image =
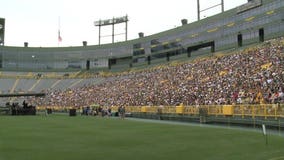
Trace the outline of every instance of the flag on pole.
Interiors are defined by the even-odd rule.
[[[265,124],[262,124],[263,134],[264,135],[266,135],[266,129]]]
[[[268,138],[265,125],[266,124],[262,124],[263,134],[265,136],[266,146],[268,146]]]
[[[60,30],[58,30],[58,42],[62,42],[62,38],[60,34]]]

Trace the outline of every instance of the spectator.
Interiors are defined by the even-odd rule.
[[[186,105],[210,105],[237,104],[248,103],[252,104],[267,103],[284,103],[284,96],[283,92],[284,84],[284,62],[283,45],[281,42],[283,38],[268,41],[258,46],[239,51],[226,56],[201,59],[186,63],[173,65],[165,65],[141,71],[133,72],[128,72],[127,74],[115,75],[106,77],[103,83],[93,85],[91,84],[76,88],[68,89],[64,91],[57,90],[53,91],[49,91],[46,98],[34,99],[32,104],[51,106],[72,106],[79,107],[94,104],[105,107],[112,106],[135,106],[154,105],[173,106],[178,103],[182,103]]]

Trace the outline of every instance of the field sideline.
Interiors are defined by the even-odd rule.
[[[191,126],[193,125],[180,125],[164,123],[150,123],[142,121],[136,121],[125,119],[88,117],[84,116],[70,117],[66,115],[52,115],[47,117],[43,116],[0,116],[0,160],[43,160],[58,160],[56,159],[76,160],[81,159],[86,160],[90,159],[115,160],[124,160],[133,159],[137,160],[152,159],[158,160],[177,159],[181,160],[185,159],[214,160],[226,159],[231,160],[284,160],[284,138],[281,136],[269,135],[268,140],[269,144],[266,147],[264,136],[259,132],[253,132],[245,130],[241,130],[222,128]]]

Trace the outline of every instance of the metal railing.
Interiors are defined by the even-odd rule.
[[[265,119],[269,118],[273,118],[277,119],[280,118],[284,118],[284,104],[259,104],[255,105],[249,104],[242,104],[240,105],[213,105],[191,106],[186,106],[182,105],[176,106],[126,106],[126,112],[133,113],[150,113],[154,114],[156,113],[169,114],[192,115],[199,115],[201,110],[205,111],[207,115],[212,116],[228,116],[246,118],[251,118],[253,119],[257,117],[261,117]],[[75,108],[71,106],[67,107],[53,106],[38,106],[36,110],[44,110],[47,108],[51,109],[55,111],[64,111]],[[112,112],[118,112],[118,107],[116,106],[112,106]]]

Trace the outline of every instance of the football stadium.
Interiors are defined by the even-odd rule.
[[[107,44],[89,45],[84,41],[82,46],[68,47],[29,47],[27,41],[23,47],[5,45],[5,17],[0,19],[0,160],[25,159],[29,160],[44,159],[107,159],[111,160],[130,159],[183,159],[218,160],[222,159],[235,160],[284,160],[284,0],[248,0],[247,3],[209,17],[190,23],[184,18],[181,26],[147,36],[140,32],[137,39]],[[128,22],[128,16],[96,21],[95,25],[100,27]]]

